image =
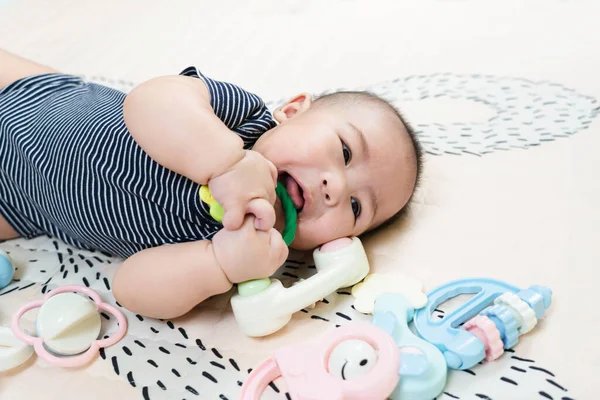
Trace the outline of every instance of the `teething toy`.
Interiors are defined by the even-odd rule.
[[[357,237],[338,239],[320,247],[313,252],[313,256],[317,273],[311,277],[285,289],[280,280],[270,279],[270,283],[264,290],[250,295],[236,294],[231,298],[231,304],[235,318],[244,334],[255,337],[268,335],[280,329],[288,323],[294,313],[325,297],[340,288],[352,286],[363,279],[369,273],[369,265],[367,257],[361,242]]]
[[[43,299],[31,302],[19,309],[12,317],[11,328],[14,334],[20,341],[33,346],[38,356],[51,364],[62,367],[77,367],[85,364],[98,354],[99,348],[112,346],[124,337],[127,327],[127,322],[124,316],[118,309],[104,302],[96,292],[84,286],[65,286],[54,289],[45,295]],[[98,310],[106,311],[116,317],[119,326],[117,331],[107,339],[95,340],[99,336],[101,324]],[[36,321],[36,329],[38,337],[31,336],[21,331],[19,327],[20,320],[24,312],[40,307]],[[92,301],[86,298],[71,292],[76,292],[90,297]]]
[[[10,328],[6,327],[0,326],[0,372],[9,370],[22,364],[30,358],[34,351],[33,347],[19,341],[14,335]]]
[[[295,236],[297,215],[297,211],[289,195],[282,184],[278,181],[275,191],[281,202],[285,217],[285,226],[282,235],[284,241],[289,247]],[[200,199],[209,206],[209,211],[212,218],[221,223],[224,215],[224,210],[220,204],[213,197],[208,186],[202,185],[199,190]]]
[[[500,356],[505,348],[510,348],[517,343],[519,335],[531,330],[550,305],[552,292],[549,288],[536,285],[524,290],[501,281],[484,278],[475,278],[455,281],[442,285],[428,293],[429,300],[426,307],[417,311],[414,320],[415,329],[422,338],[435,345],[443,354],[450,369],[468,369],[485,359],[490,361]],[[461,294],[475,294],[472,298],[456,309],[446,314],[442,320],[436,321],[431,320],[430,315],[442,303]],[[459,328],[464,322],[464,329]]]
[[[399,358],[399,351],[391,336],[373,325],[360,323],[353,323],[332,330],[321,343],[299,344],[281,348],[270,358],[253,370],[242,387],[241,400],[258,400],[269,383],[281,376],[286,382],[292,400],[385,400],[390,395],[398,382]]]
[[[292,314],[315,303],[340,288],[351,286],[363,279],[369,271],[369,264],[360,240],[356,237],[339,239],[322,246],[313,253],[317,274],[308,279],[300,281],[286,289],[279,280],[266,278],[249,281],[238,284],[238,292],[230,299],[234,315],[243,333],[249,336],[266,336],[280,329],[290,321]],[[287,245],[291,244],[295,236],[297,212],[291,199],[282,184],[278,182],[276,192],[281,201],[286,221],[282,236]],[[211,206],[211,215],[215,218],[212,211],[213,205],[215,209],[214,215],[222,215],[207,186],[201,186],[200,191],[201,199]]]
[[[224,210],[220,204],[214,199],[208,187],[209,186],[202,185],[199,190],[200,199],[209,206],[209,212],[212,218],[221,223],[224,215]]]
[[[380,328],[393,338],[399,350],[400,364],[399,375],[400,379],[397,386],[389,398],[393,400],[430,400],[436,398],[443,390],[446,383],[447,371],[446,362],[441,352],[433,345],[413,334],[408,325],[414,314],[414,309],[411,303],[403,294],[395,293],[380,294],[376,299],[373,314],[373,325]]]
[[[15,272],[12,261],[11,257],[4,251],[0,250],[0,289],[4,288],[11,282]]]

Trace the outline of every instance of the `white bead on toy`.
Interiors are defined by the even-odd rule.
[[[521,299],[514,293],[506,292],[494,300],[494,304],[499,305],[503,305],[511,311],[517,322],[519,330],[519,334],[522,335],[532,330],[537,325],[537,319],[534,311],[526,302]]]
[[[86,298],[74,293],[63,293],[52,297],[41,306],[36,321],[36,329],[38,336],[45,338],[45,346],[54,353],[60,355],[74,355],[86,351],[99,336],[101,327],[101,318],[97,308],[93,302]]]

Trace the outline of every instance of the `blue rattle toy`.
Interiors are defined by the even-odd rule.
[[[414,319],[414,326],[419,336],[437,347],[442,353],[449,368],[462,370],[470,368],[483,360],[490,361],[498,358],[505,350],[513,347],[517,344],[519,336],[528,332],[536,326],[538,318],[542,317],[551,304],[552,291],[547,287],[535,285],[523,290],[501,281],[485,278],[473,278],[454,281],[440,286],[428,293],[428,304],[416,312]],[[461,294],[474,294],[474,296],[461,306],[446,314],[443,319],[434,321],[429,316],[442,303]]]
[[[8,285],[9,285],[13,278],[15,272],[12,261],[9,255],[5,251],[0,250],[0,290]]]

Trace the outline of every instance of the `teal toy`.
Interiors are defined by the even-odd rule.
[[[447,377],[447,367],[445,359],[441,352],[433,345],[415,335],[409,328],[408,324],[413,319],[414,311],[412,305],[404,295],[396,293],[386,293],[378,296],[375,301],[372,324],[388,333],[395,340],[400,352],[400,359],[399,382],[392,394],[389,398],[393,400],[430,400],[436,398],[443,391]]]

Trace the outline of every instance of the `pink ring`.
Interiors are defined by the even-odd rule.
[[[127,329],[127,321],[123,313],[113,306],[103,302],[100,296],[94,291],[88,287],[77,285],[68,285],[57,288],[46,294],[42,300],[38,300],[28,303],[19,309],[13,316],[11,320],[11,329],[16,337],[23,342],[33,346],[36,354],[50,364],[62,367],[77,367],[88,363],[98,353],[100,348],[108,347],[115,344],[124,337]],[[43,338],[30,336],[20,330],[19,322],[24,313],[40,306],[52,296],[67,292],[73,292],[85,294],[93,300],[99,310],[106,311],[117,318],[118,328],[116,332],[108,338],[94,341],[88,350],[81,354],[76,356],[71,356],[59,357],[49,353],[43,345]]]
[[[485,351],[485,361],[492,361],[500,357],[504,353],[503,343],[501,339],[500,334],[493,321],[491,321],[487,316],[477,315],[464,324],[464,329],[476,336],[484,345]]]

